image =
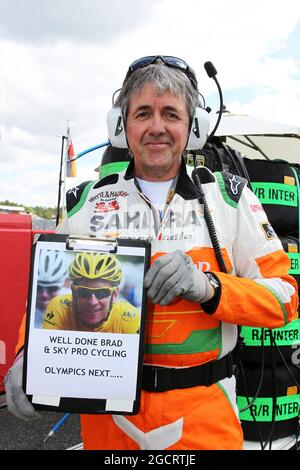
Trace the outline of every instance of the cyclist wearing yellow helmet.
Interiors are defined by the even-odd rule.
[[[46,311],[44,322],[44,329],[54,329],[124,333],[138,333],[140,320],[139,312],[135,307],[126,301],[118,300],[119,288],[122,277],[121,267],[117,258],[112,254],[100,253],[80,253],[76,255],[69,268],[70,277],[73,281],[71,286],[72,294],[58,296],[50,302]]]

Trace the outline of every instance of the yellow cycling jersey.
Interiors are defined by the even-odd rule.
[[[140,325],[140,314],[138,309],[131,304],[125,301],[118,301],[113,304],[107,320],[95,329],[89,328],[83,324],[78,320],[72,307],[72,294],[67,294],[65,295],[57,296],[50,301],[46,310],[43,325],[44,329],[64,330],[85,331],[120,333],[134,334],[139,333]]]

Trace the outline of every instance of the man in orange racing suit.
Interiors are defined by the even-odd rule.
[[[104,253],[82,253],[76,254],[69,267],[70,277],[73,281],[71,286],[72,294],[67,294],[55,297],[48,305],[45,314],[43,326],[44,329],[103,332],[120,333],[139,333],[140,316],[137,308],[126,301],[118,300],[119,286],[122,276],[121,265],[115,255]]]
[[[297,307],[297,294],[294,279],[288,275],[289,261],[261,206],[242,178],[222,172],[213,174],[205,167],[198,171],[207,204],[214,226],[225,268],[220,269],[220,253],[216,256],[206,222],[202,194],[188,174],[181,155],[184,149],[189,147],[191,138],[200,138],[206,130],[198,110],[197,80],[191,68],[183,60],[169,56],[150,56],[135,61],[130,67],[117,101],[122,110],[112,131],[109,127],[112,144],[116,146],[116,139],[124,134],[122,118],[125,124],[126,140],[133,157],[126,172],[107,176],[96,183],[90,182],[70,190],[67,195],[68,212],[59,228],[59,232],[104,237],[116,236],[151,239],[152,248],[152,264],[145,278],[145,286],[148,290],[147,326],[140,413],[133,416],[105,415],[81,415],[81,421],[84,449],[169,449],[242,449],[243,437],[237,410],[231,353],[237,342],[237,324],[271,328],[280,327],[291,320]],[[22,358],[11,369],[6,381],[10,411],[28,420],[35,412],[22,393],[19,377],[22,370]],[[23,341],[21,334],[19,348]],[[13,399],[11,389],[15,391]]]

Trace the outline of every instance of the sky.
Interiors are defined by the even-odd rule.
[[[0,199],[27,205],[57,206],[62,137],[69,122],[75,154],[107,140],[106,115],[111,106],[113,92],[120,88],[129,65],[134,60],[145,55],[166,54],[183,58],[196,71],[200,89],[213,113],[218,109],[218,94],[214,81],[208,77],[203,66],[206,61],[212,61],[218,72],[217,77],[222,88],[225,106],[232,112],[243,113],[263,119],[300,126],[300,13],[299,0],[286,0],[282,2],[274,0],[187,0],[183,1],[169,0],[0,0]],[[66,179],[66,188],[87,180],[98,179],[94,170],[101,162],[102,150],[96,150],[77,161],[78,177]]]

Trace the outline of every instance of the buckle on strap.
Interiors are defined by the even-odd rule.
[[[142,388],[146,390],[159,392],[171,390],[175,388],[174,379],[174,372],[176,369],[148,365],[143,367],[143,373]]]

